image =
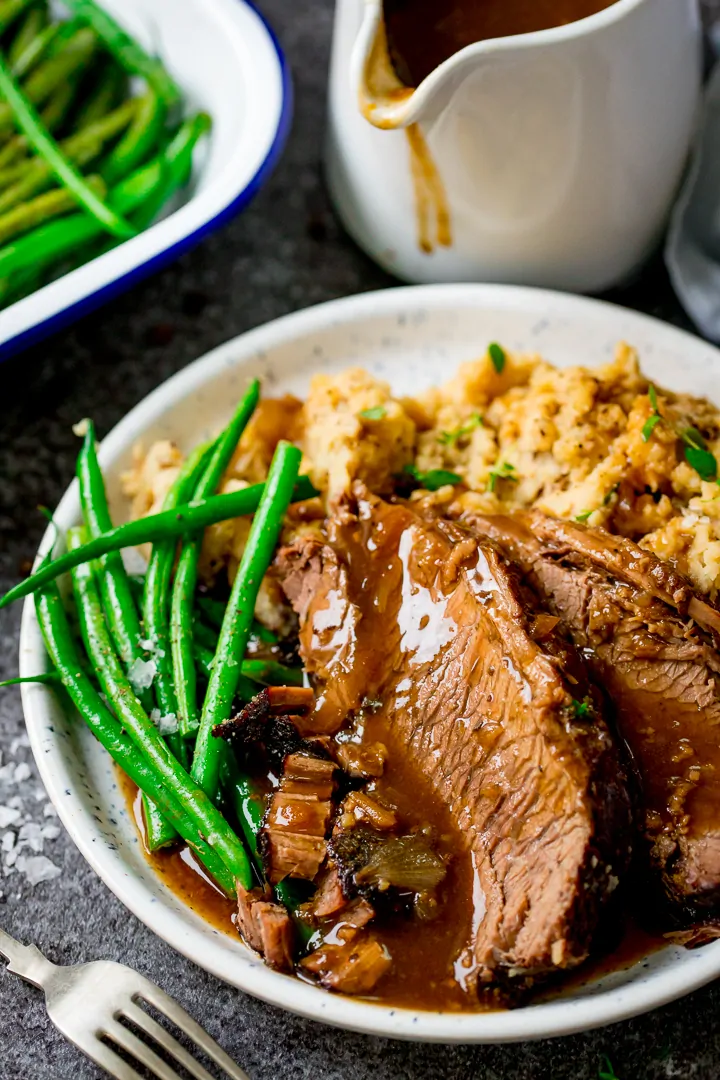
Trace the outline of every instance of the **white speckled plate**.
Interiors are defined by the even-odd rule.
[[[459,363],[480,354],[489,341],[498,340],[512,350],[536,350],[558,365],[603,363],[621,338],[638,346],[646,372],[657,382],[677,390],[717,396],[720,379],[720,351],[661,322],[601,303],[556,293],[505,286],[442,285],[388,290],[329,303],[286,317],[221,346],[165,383],[132,411],[103,442],[101,454],[118,520],[128,512],[119,495],[119,475],[129,462],[133,443],[167,436],[188,449],[225,421],[249,375],[262,376],[267,391],[305,393],[311,374],[359,364],[390,381],[399,393],[409,393],[447,378]],[[234,936],[220,934],[180,902],[148,868],[106,755],[74,716],[66,714],[52,691],[37,685],[25,685],[23,699],[30,740],[44,782],[64,825],[84,855],[112,891],[147,925],[194,962],[244,991],[310,1018],[369,1033],[429,1041],[470,1042],[524,1040],[571,1033],[620,1020],[659,1006],[700,986],[720,975],[720,941],[692,952],[669,947],[636,964],[566,993],[562,998],[509,1011],[460,1015],[395,1009],[333,995],[267,969]],[[26,603],[21,634],[21,674],[28,675],[44,669],[46,661],[31,602]],[[57,509],[56,522],[64,529],[77,521],[80,507],[74,482]]]

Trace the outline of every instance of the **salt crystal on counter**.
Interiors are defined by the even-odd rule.
[[[9,831],[4,833],[0,842],[0,849],[4,852],[11,851],[15,844],[15,834],[11,831]]]
[[[27,734],[22,734],[11,741],[9,752],[11,756],[14,756],[19,748],[30,748],[30,743]]]
[[[29,821],[21,826],[18,835],[18,846],[29,846],[33,852],[40,853],[43,849],[43,836],[41,826],[35,822]]]
[[[5,829],[9,826],[15,824],[20,819],[21,815],[20,811],[16,808],[13,807],[0,805],[0,829]]]
[[[26,878],[32,887],[46,881],[52,880],[61,874],[60,868],[44,855],[25,856],[21,855],[17,860],[17,868]]]
[[[15,767],[14,778],[14,782],[17,784],[23,783],[29,779],[32,774],[30,767],[26,762],[21,762]]]
[[[43,817],[58,817],[57,812],[55,808],[51,802],[47,802],[43,809]]]

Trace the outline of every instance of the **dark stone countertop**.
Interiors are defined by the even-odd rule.
[[[272,180],[248,211],[169,269],[53,339],[0,368],[0,588],[3,592],[27,569],[44,526],[36,505],[54,506],[72,476],[78,444],[70,425],[80,417],[93,415],[101,436],[157,384],[215,345],[268,319],[335,297],[393,284],[343,235],[327,203],[320,168],[327,58],[332,16],[332,0],[264,0],[261,5],[279,32],[295,74],[296,114],[290,143]],[[43,852],[62,868],[62,877],[31,887],[23,874],[0,875],[0,924],[20,939],[36,942],[55,961],[69,963],[105,957],[126,962],[158,982],[195,1014],[255,1080],[283,1080],[300,1077],[330,1080],[416,1080],[432,1075],[454,1080],[596,1080],[602,1054],[608,1053],[621,1080],[656,1080],[673,1077],[715,1080],[720,1074],[720,984],[706,988],[651,1015],[590,1034],[541,1043],[482,1047],[443,1047],[393,1042],[340,1032],[278,1011],[224,985],[175,953],[127,912],[90,869],[62,830],[52,838],[53,817],[43,817],[45,802],[33,767],[31,779],[15,789],[23,795],[22,813],[51,827]],[[57,1034],[47,1019],[40,994],[0,968],[0,1077],[4,1080],[89,1080],[101,1074]],[[610,298],[682,325],[687,325],[658,260],[633,285]],[[6,761],[33,763],[21,740],[24,725],[18,692],[0,694],[0,745]],[[0,613],[0,679],[15,674],[20,607]]]

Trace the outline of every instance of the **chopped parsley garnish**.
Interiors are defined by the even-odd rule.
[[[645,442],[649,441],[656,426],[661,422],[665,422],[678,438],[682,441],[685,460],[703,481],[720,483],[718,479],[718,467],[716,457],[708,450],[705,438],[695,427],[691,426],[682,429],[676,428],[660,414],[658,407],[657,394],[654,386],[650,385],[648,395],[653,412],[642,427],[642,437]]]
[[[620,1080],[620,1079],[615,1072],[608,1056],[603,1054],[602,1064],[598,1074],[599,1080]]]
[[[462,477],[456,473],[441,469],[436,469],[423,472],[417,469],[414,464],[409,464],[404,467],[404,472],[408,474],[422,487],[430,491],[436,491],[442,487],[448,485],[453,485],[462,483]]]
[[[602,505],[604,507],[608,506],[612,499],[619,489],[620,484],[616,484],[603,498]],[[575,517],[575,520],[582,523],[586,523],[591,515],[594,513],[594,510],[586,510]]]
[[[652,409],[652,413],[643,426],[642,431],[642,437],[645,442],[649,441],[656,426],[664,419],[659,411],[658,404],[657,395],[655,387],[651,384],[648,389],[648,395]]]
[[[507,462],[504,462],[490,472],[489,476],[488,491],[495,492],[498,480],[507,480],[517,484],[518,478],[515,474],[515,467]]]
[[[487,351],[495,369],[498,374],[502,373],[506,360],[506,354],[503,348],[498,343],[494,342],[488,346]]]
[[[451,431],[447,431],[441,432],[437,439],[438,443],[445,445],[454,445],[462,438],[470,434],[476,429],[482,427],[484,422],[482,416],[478,413],[474,413],[465,425],[459,427]]]
[[[718,476],[717,462],[713,454],[708,451],[686,446],[684,450],[685,458],[687,462],[698,474],[703,481],[710,482],[718,482]]]
[[[642,437],[645,442],[649,441],[655,428],[663,419],[659,413],[653,413],[646,421],[642,429]]]
[[[573,699],[572,704],[575,718],[581,720],[589,720],[593,715],[594,711],[592,702],[587,698],[582,701],[578,701],[577,699]]]
[[[687,462],[699,475],[703,481],[713,482],[718,480],[717,462],[713,454],[708,451],[706,441],[700,432],[695,427],[688,427],[678,433],[684,444],[684,455]]]
[[[365,419],[375,421],[383,419],[386,415],[386,410],[384,406],[380,405],[366,409],[360,411],[359,416]]]

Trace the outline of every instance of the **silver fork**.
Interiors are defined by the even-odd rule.
[[[210,1074],[165,1028],[154,1020],[139,1004],[144,1001],[166,1017],[233,1080],[250,1080],[247,1076],[191,1016],[168,995],[148,979],[124,965],[105,961],[69,966],[59,966],[49,962],[34,945],[22,945],[0,929],[0,953],[9,960],[8,970],[44,990],[48,1015],[58,1030],[92,1060],[118,1080],[142,1080],[140,1074],[120,1057],[101,1037],[128,1053],[161,1080],[179,1080],[180,1074],[143,1041],[119,1021],[121,1017],[133,1024],[197,1080],[215,1080]]]

